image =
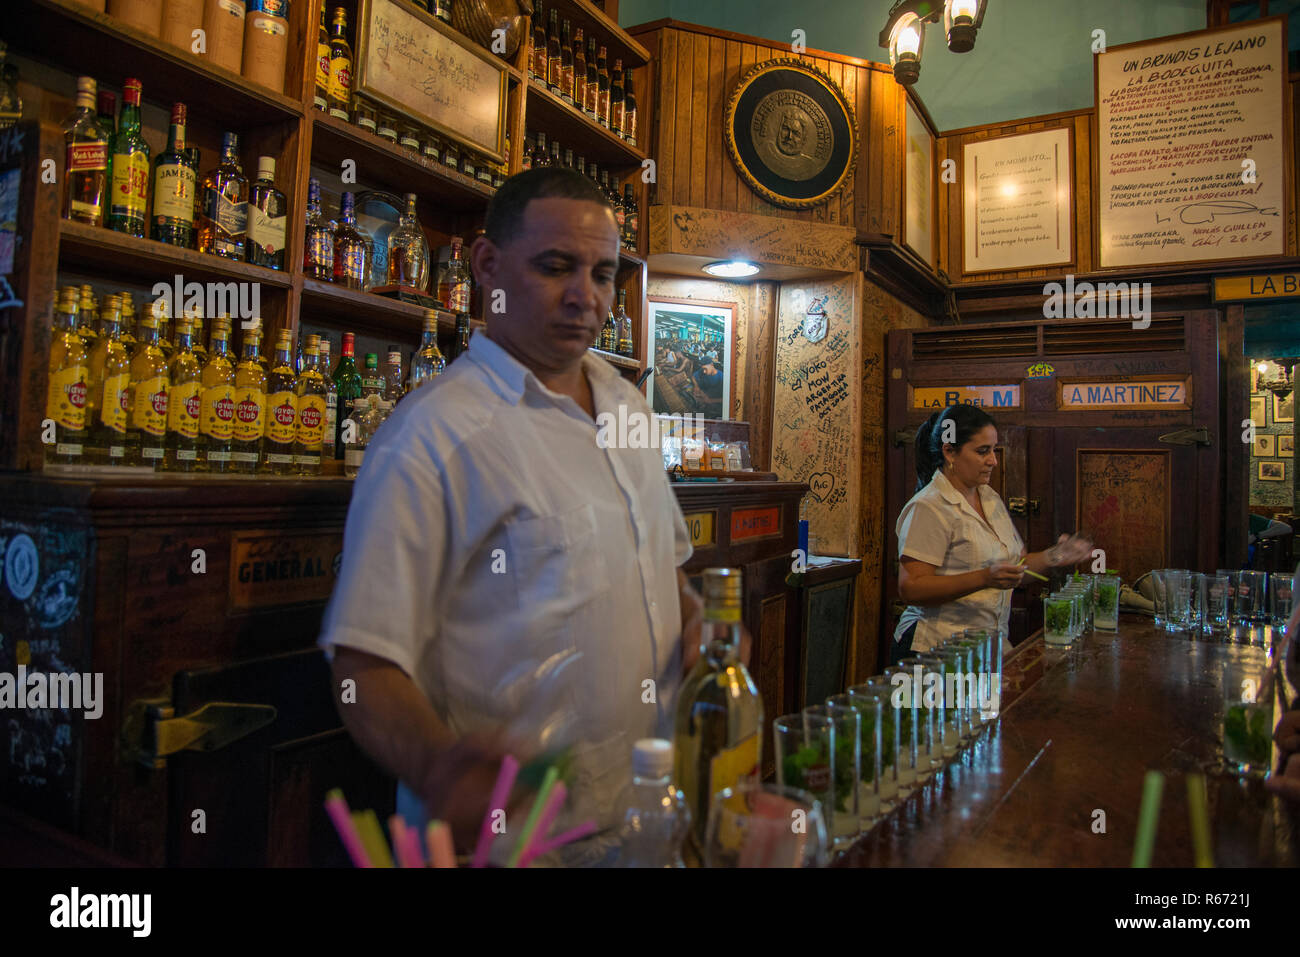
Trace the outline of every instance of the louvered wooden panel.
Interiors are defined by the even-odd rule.
[[[966,329],[955,327],[914,332],[912,336],[912,356],[914,360],[990,358],[1005,358],[1037,355],[1037,325],[1014,325],[992,328]]]
[[[1085,355],[1144,352],[1181,351],[1186,347],[1184,321],[1182,317],[1152,319],[1148,329],[1135,329],[1130,321],[1113,322],[1063,322],[1043,324],[1043,356]]]

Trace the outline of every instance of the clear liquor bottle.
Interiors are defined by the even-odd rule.
[[[248,182],[238,161],[238,134],[228,132],[223,135],[222,154],[218,166],[204,176],[200,190],[202,196],[197,238],[199,251],[232,259],[243,260],[248,218]]]
[[[80,288],[80,295],[78,317],[78,333],[86,343],[88,350],[92,349],[97,340],[98,336],[96,325],[98,312],[92,288],[89,284],[83,284]]]
[[[204,336],[205,328],[204,319],[196,307],[191,313],[193,343],[192,348],[201,365],[206,364],[209,355]]]
[[[303,371],[298,378],[296,393],[298,417],[294,448],[295,466],[300,475],[316,475],[320,474],[325,418],[326,388],[323,375],[319,367],[318,335],[307,336]]]
[[[437,339],[438,319],[436,310],[429,309],[424,314],[422,338],[419,349],[412,358],[410,368],[409,391],[412,391],[430,382],[445,370],[446,360],[438,348]]]
[[[353,62],[353,52],[347,38],[347,10],[343,7],[336,7],[333,14],[330,42],[330,53],[329,82],[327,92],[328,109],[331,116],[347,121],[351,90]]]
[[[355,338],[352,332],[344,332],[342,343],[342,352],[339,363],[332,376],[337,389],[338,413],[335,437],[335,459],[342,459],[344,454],[343,431],[347,420],[353,412],[352,403],[362,396],[362,380],[355,364]]]
[[[293,474],[295,464],[294,449],[297,421],[297,377],[292,364],[293,338],[290,330],[282,329],[277,336],[274,359],[268,376],[267,401],[268,414],[264,447],[264,471],[277,475]]]
[[[201,372],[202,394],[200,429],[200,466],[205,463],[208,471],[222,473],[232,471],[232,457],[235,410],[235,363],[229,351],[230,321],[226,316],[212,319],[209,357]]]
[[[319,343],[320,368],[326,383],[326,412],[325,425],[322,442],[322,461],[335,458],[335,441],[337,430],[337,404],[338,398],[337,385],[331,374],[331,343],[327,337],[321,335]]]
[[[712,795],[745,779],[757,781],[762,750],[763,706],[751,676],[738,658],[741,634],[742,577],[739,569],[716,568],[704,570],[704,607],[699,660],[686,677],[679,692],[675,721],[675,781],[686,796],[692,819],[691,839],[698,854],[703,846]]]
[[[348,288],[363,291],[368,288],[370,276],[370,254],[369,237],[356,223],[353,192],[343,192],[341,200],[339,222],[334,235],[334,281]]]
[[[618,294],[618,306],[614,318],[617,330],[617,354],[629,357],[633,355],[632,324],[631,319],[626,311],[626,290],[620,290]]]
[[[86,417],[89,380],[89,357],[85,341],[77,334],[78,292],[74,287],[62,291],[54,316],[50,348],[46,417],[54,422],[54,441],[44,443],[45,462],[52,464],[78,464],[82,461],[88,434]]]
[[[133,356],[138,342],[135,335],[135,313],[132,295],[129,291],[124,290],[119,293],[121,308],[119,328],[121,340],[127,351],[128,357]]]
[[[325,281],[334,281],[334,232],[329,220],[322,213],[321,204],[320,181],[312,177],[309,181],[305,239],[304,270],[309,278]]]
[[[546,167],[551,165],[550,157],[548,152],[547,143],[547,137],[544,131],[538,131],[536,134],[536,146],[534,151],[532,163],[533,167],[538,168]]]
[[[387,280],[388,284],[410,286],[422,291],[427,289],[429,277],[429,247],[418,221],[416,206],[417,198],[413,192],[405,195],[406,208],[399,221],[399,226],[388,236]]]
[[[385,382],[379,370],[377,354],[367,353],[365,359],[362,375],[362,399],[371,395],[382,395],[385,388]]]
[[[108,295],[101,307],[98,340],[89,360],[89,387],[87,405],[90,434],[84,458],[93,464],[122,465],[125,458],[125,442],[129,397],[130,359],[120,337],[120,298],[116,295]]]
[[[193,212],[197,179],[195,172],[187,163],[185,155],[186,144],[187,108],[185,103],[173,103],[169,127],[168,148],[155,159],[153,186],[152,238],[157,241],[188,248],[194,243],[194,225]]]
[[[168,420],[164,459],[164,470],[188,472],[198,470],[198,437],[202,401],[201,364],[193,349],[194,321],[189,317],[177,318],[175,327],[176,351],[168,367],[169,390],[168,397]]]
[[[112,139],[110,148],[111,158],[110,199],[108,225],[110,229],[140,238],[146,237],[146,229],[150,172],[150,148],[142,136],[140,107],[142,87],[138,79],[128,78],[124,81],[123,104],[117,130]]]
[[[139,342],[131,361],[128,405],[131,411],[126,436],[126,464],[151,466],[156,470],[161,470],[164,457],[169,396],[169,385],[166,356],[161,348],[158,331],[158,317],[152,308],[147,308],[137,323]]]
[[[405,394],[404,379],[402,373],[402,359],[400,350],[390,346],[387,358],[387,366],[384,373],[385,386],[382,395],[384,399],[396,405]]]
[[[104,128],[96,113],[96,82],[92,77],[78,77],[75,109],[64,125],[66,159],[62,211],[62,217],[91,226],[104,225],[108,192],[110,130]]]
[[[276,188],[274,182],[276,167],[274,157],[260,156],[258,160],[258,176],[251,188],[248,203],[246,258],[249,263],[277,270],[283,270],[285,266],[287,203],[285,194]]]
[[[252,327],[243,329],[242,338],[243,355],[235,370],[235,412],[231,461],[232,471],[248,474],[257,473],[262,457],[264,436],[266,429],[268,375],[261,360],[260,351],[262,336],[261,320],[257,319]]]

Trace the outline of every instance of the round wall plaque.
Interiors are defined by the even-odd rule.
[[[842,188],[853,166],[857,148],[855,116],[838,85],[825,73],[800,59],[784,58],[757,64],[743,76],[729,100],[725,121],[725,134],[731,158],[750,187],[770,202],[789,208],[805,208],[825,202]]]

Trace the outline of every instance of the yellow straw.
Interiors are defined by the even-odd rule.
[[[1195,859],[1195,866],[1199,868],[1212,868],[1214,865],[1207,808],[1206,784],[1204,775],[1198,773],[1188,774],[1186,780],[1189,812]]]
[[[1156,835],[1164,780],[1163,775],[1157,771],[1148,771],[1145,776],[1139,815],[1139,823],[1135,839],[1132,868],[1149,868]]]
[[[557,766],[551,765],[546,772],[540,789],[528,816],[519,840],[508,861],[508,866],[512,868],[517,866],[521,856],[531,842],[532,833],[536,827],[541,814],[558,779],[558,771]]]
[[[374,867],[392,868],[394,864],[376,814],[371,808],[364,811],[353,812],[352,817],[361,841]]]
[[[1027,567],[1023,567],[1023,571],[1028,574],[1045,582],[1050,581],[1047,577],[1035,572]],[[1025,566],[1026,560],[1027,559],[1023,558],[1017,563],[1020,566]]]

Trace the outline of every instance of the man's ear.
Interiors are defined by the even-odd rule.
[[[500,262],[500,249],[484,234],[477,238],[470,248],[469,261],[475,279],[480,286],[491,286]]]

